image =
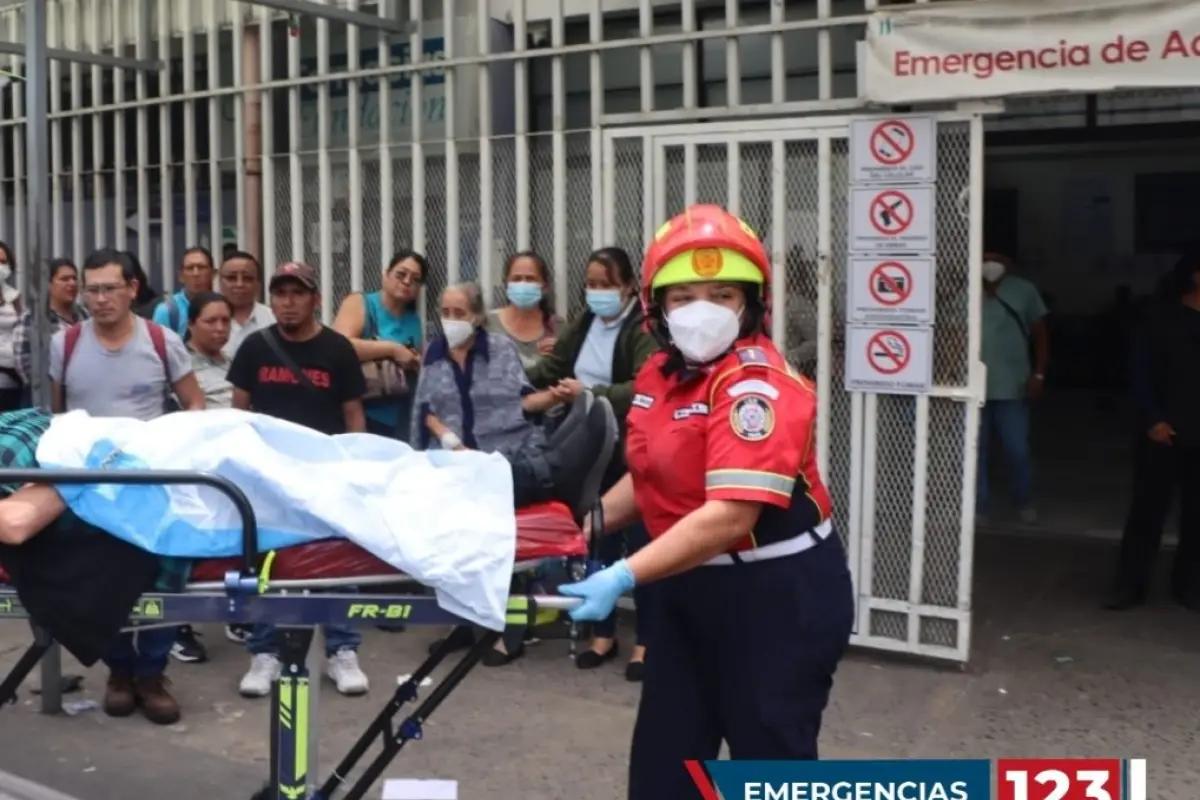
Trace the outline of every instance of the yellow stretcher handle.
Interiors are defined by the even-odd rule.
[[[276,551],[271,549],[267,554],[259,574],[257,589],[258,594],[264,594],[268,591],[271,569],[276,556]]]
[[[532,625],[529,620],[528,615],[530,597],[521,595],[510,597],[507,607],[506,624],[528,626],[542,626],[552,624],[558,619],[559,611],[555,609],[541,607],[535,602],[536,611]]]

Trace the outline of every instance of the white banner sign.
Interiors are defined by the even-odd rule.
[[[1200,3],[1195,0],[972,0],[968,2],[924,4],[873,14],[860,55],[860,92],[870,101],[891,104],[1058,92],[1102,92],[1116,89],[1194,87],[1200,79]]]

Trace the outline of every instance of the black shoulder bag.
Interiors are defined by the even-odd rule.
[[[1036,355],[1034,351],[1034,346],[1030,330],[1021,316],[1012,305],[999,296],[999,293],[992,295],[1017,325],[1026,345],[1026,353],[1031,369],[1036,369]]]
[[[286,352],[277,338],[277,334],[274,328],[270,328],[264,331],[264,338],[271,350],[286,368],[293,373],[301,385],[319,395],[320,393],[306,374]]]

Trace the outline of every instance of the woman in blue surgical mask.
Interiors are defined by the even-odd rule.
[[[516,344],[524,367],[528,370],[544,355],[552,351],[556,340],[556,333],[564,324],[561,318],[554,314],[549,269],[543,258],[534,251],[524,251],[512,255],[505,264],[503,275],[507,304],[488,313],[484,327],[488,332],[505,335]]]
[[[634,378],[644,362],[659,349],[658,342],[645,330],[634,268],[628,253],[616,246],[593,251],[585,265],[585,309],[559,332],[554,348],[527,372],[534,387],[551,389],[564,401],[571,400],[587,388],[596,396],[608,398],[624,433],[624,418],[632,403]],[[618,656],[614,617],[596,624],[590,648],[577,656],[576,666],[582,669],[594,669]],[[603,540],[603,557],[608,564],[637,549],[645,539],[644,529],[639,524]],[[640,681],[645,655],[640,633],[630,654],[626,675],[630,681]],[[623,443],[618,443],[604,483],[605,491],[626,473]],[[645,609],[650,600],[639,592],[634,601],[639,609]]]

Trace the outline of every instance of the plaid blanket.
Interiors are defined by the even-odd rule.
[[[35,469],[39,466],[36,460],[37,444],[51,424],[52,415],[38,409],[21,409],[0,414],[0,469]],[[168,592],[181,591],[190,576],[191,560],[165,557],[160,559],[160,571],[156,586],[156,590]],[[53,524],[91,527],[67,509]],[[20,487],[19,483],[0,484],[0,499],[10,496]]]

